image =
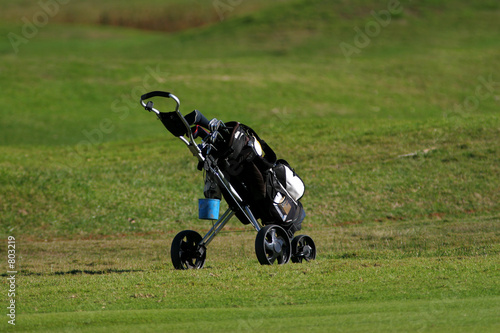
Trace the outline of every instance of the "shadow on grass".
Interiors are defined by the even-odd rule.
[[[82,275],[84,274],[89,275],[102,275],[116,273],[120,274],[123,273],[141,272],[145,270],[123,269],[115,269],[93,270],[85,270],[76,269],[68,271],[59,271],[47,273],[35,272],[20,272],[20,275],[27,276],[43,276],[48,275],[46,276],[71,275]],[[0,276],[4,277],[9,275],[6,272],[0,275]]]

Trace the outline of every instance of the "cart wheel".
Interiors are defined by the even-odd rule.
[[[195,231],[189,230],[185,230],[178,233],[173,239],[171,249],[171,257],[174,268],[179,270],[196,269],[203,268],[206,257],[206,249],[202,246],[198,246],[198,245],[202,239],[201,235]]]
[[[291,259],[293,263],[300,263],[304,260],[309,261],[315,259],[316,255],[316,247],[314,242],[310,236],[304,235],[299,235],[294,237],[291,243],[292,255]]]
[[[291,254],[291,250],[290,241],[286,232],[282,227],[275,225],[267,225],[258,232],[255,243],[255,248],[257,257],[261,265],[272,265],[276,260],[278,264],[285,264],[289,261]]]

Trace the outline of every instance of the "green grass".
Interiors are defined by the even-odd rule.
[[[75,329],[85,331],[97,330],[106,331],[112,327],[127,331],[142,329],[150,331],[156,329],[169,331],[186,332],[203,326],[203,331],[233,331],[237,330],[270,332],[270,327],[295,331],[307,329],[320,332],[326,329],[333,332],[354,331],[424,331],[437,332],[456,327],[458,332],[482,332],[499,327],[496,315],[498,308],[498,297],[471,298],[467,299],[453,298],[446,300],[423,301],[419,300],[363,302],[361,300],[317,305],[313,304],[301,305],[286,304],[281,306],[272,304],[273,300],[283,295],[268,294],[261,300],[262,308],[233,306],[225,308],[218,308],[205,307],[201,308],[131,310],[103,310],[87,313],[32,314],[26,317],[26,321],[30,323],[27,328],[49,327],[55,331]],[[363,288],[372,288],[371,283],[364,283]],[[314,297],[318,293],[312,292],[310,297]],[[155,328],[152,328],[151,322],[156,322]],[[475,318],[480,318],[480,326]],[[233,296],[240,296],[239,292]],[[294,296],[286,295],[290,299]],[[195,318],[187,321],[186,318]]]
[[[493,332],[499,329],[499,228],[500,124],[498,116],[500,81],[498,6],[497,1],[400,1],[403,11],[347,61],[339,43],[355,44],[355,27],[363,29],[374,21],[371,11],[387,10],[387,3],[320,1],[244,1],[220,19],[212,2],[150,1],[147,6],[131,1],[68,3],[16,51],[7,36],[12,32],[22,36],[22,17],[32,18],[41,8],[37,2],[17,3],[1,1],[0,52],[0,237],[15,236],[17,251],[17,330],[22,331],[252,331],[338,331]],[[302,201],[307,213],[302,232],[313,237],[319,249],[316,262],[267,267],[258,266],[254,250],[255,231],[234,219],[210,245],[205,270],[181,272],[172,269],[168,253],[172,237],[185,228],[205,233],[211,225],[197,219],[197,199],[202,196],[203,178],[189,152],[150,115],[139,107],[139,95],[150,90],[169,90],[181,98],[181,111],[201,110],[207,117],[240,121],[253,127],[304,179],[308,188]],[[2,271],[3,304],[7,304],[7,272]],[[158,109],[171,110],[171,101],[157,101]],[[7,259],[7,247],[1,246],[0,257]]]
[[[226,231],[216,238],[209,249],[206,267],[199,271],[176,271],[165,265],[171,235],[153,235],[146,237],[114,237],[97,240],[41,242],[24,241],[17,243],[29,256],[24,256],[20,262],[23,272],[20,278],[19,315],[20,328],[28,331],[43,328],[55,331],[107,330],[112,325],[132,329],[188,331],[202,326],[203,331],[233,331],[237,328],[252,331],[267,331],[278,328],[300,330],[310,326],[312,330],[355,331],[441,331],[445,330],[480,331],[493,331],[499,326],[497,321],[499,283],[498,264],[498,221],[468,220],[436,224],[429,221],[395,224],[387,221],[376,225],[345,225],[341,227],[317,228],[308,232],[317,242],[320,255],[314,262],[281,266],[258,266],[253,253],[254,232]]]
[[[201,322],[206,332],[222,332],[249,331],[270,332],[275,328],[291,331],[305,330],[315,332],[322,332],[326,329],[331,332],[342,332],[349,331],[364,332],[383,331],[388,332],[411,331],[442,332],[452,326],[456,332],[484,332],[492,328],[497,329],[496,312],[498,308],[485,308],[485,303],[491,299],[456,300],[441,302],[427,302],[411,301],[402,303],[398,302],[365,303],[354,310],[352,304],[321,306],[322,307],[304,306],[277,308],[256,313],[255,309],[241,308],[232,308],[222,311],[210,309],[180,310],[172,310],[126,311],[126,318],[122,311],[110,311],[93,314],[91,322],[87,316],[77,314],[67,318],[63,315],[33,315],[29,319],[34,323],[48,323],[54,331],[66,331],[74,327],[86,327],[78,331],[107,331],[115,328],[125,332],[132,332],[138,329],[149,331],[160,330],[164,331],[187,332],[198,330]],[[477,326],[472,318],[480,317],[485,324]],[[159,324],[153,330],[147,322],[155,322]],[[178,318],[197,318],[191,322]],[[65,323],[72,321],[70,327]],[[429,313],[429,304],[433,309]]]

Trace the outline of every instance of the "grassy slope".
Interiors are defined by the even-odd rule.
[[[89,325],[101,331],[119,322],[132,328],[189,330],[191,326],[178,326],[183,317],[201,316],[190,324],[208,330],[234,329],[255,330],[310,327],[311,320],[323,329],[396,331],[491,330],[498,328],[498,201],[499,151],[498,84],[476,104],[472,104],[481,77],[499,81],[497,2],[433,1],[405,4],[404,14],[385,28],[348,64],[339,47],[339,42],[353,43],[355,25],[361,27],[371,20],[370,11],[386,7],[359,1],[348,6],[328,1],[296,1],[295,5],[236,17],[211,27],[169,35],[106,27],[61,26],[63,15],[56,17],[14,55],[8,42],[0,43],[0,117],[0,186],[1,234],[17,236],[20,252],[19,319],[26,329],[63,329],[72,321],[79,330]],[[181,99],[184,111],[199,107],[208,116],[240,120],[254,127],[278,152],[295,166],[309,186],[304,202],[308,215],[303,231],[313,236],[320,249],[318,261],[309,265],[257,268],[253,247],[254,233],[232,220],[227,233],[217,238],[209,250],[208,269],[198,272],[175,272],[165,265],[169,242],[175,232],[189,227],[204,232],[207,223],[196,221],[195,204],[201,192],[201,176],[187,150],[165,132],[157,121],[137,107],[138,94],[153,89],[173,90]],[[21,29],[12,22],[0,25],[1,36]],[[104,119],[110,119],[112,130],[96,134]],[[147,79],[148,68],[158,69],[157,79]],[[86,145],[86,130],[96,144]],[[264,309],[273,315],[262,319]],[[43,292],[51,301],[39,298]],[[291,282],[281,289],[284,280]]]
[[[170,35],[119,29],[48,25],[14,56],[5,43],[0,83],[5,89],[0,98],[2,157],[3,211],[2,230],[43,237],[100,234],[135,231],[169,231],[177,228],[176,220],[191,225],[193,218],[192,207],[200,192],[201,174],[192,171],[195,163],[179,142],[172,139],[152,116],[141,112],[136,99],[144,91],[158,89],[171,90],[181,97],[185,112],[198,107],[210,117],[241,120],[257,129],[282,157],[288,158],[306,179],[311,194],[304,199],[311,223],[326,224],[349,221],[370,221],[388,218],[420,218],[432,215],[475,213],[493,215],[498,211],[498,176],[498,85],[494,74],[499,71],[496,15],[490,8],[474,8],[442,2],[432,5],[408,5],[404,15],[382,30],[349,64],[338,47],[341,41],[353,43],[355,27],[370,21],[370,6],[360,6],[358,12],[327,2],[298,3],[283,10],[272,9],[227,21],[211,28]],[[475,100],[476,88],[481,85],[481,77],[494,82],[491,93],[483,86],[480,99]],[[412,158],[398,159],[398,155],[421,152]],[[131,226],[126,223],[130,217],[141,223]],[[12,112],[13,105],[23,112]],[[160,204],[167,199],[173,205]]]
[[[439,15],[452,27],[444,30],[441,22],[433,20],[431,14],[422,13],[415,17],[411,9],[404,19],[395,20],[348,64],[339,48],[339,42],[353,43],[354,35],[353,26],[363,26],[369,19],[369,9],[361,12],[359,19],[344,20],[341,10],[330,10],[332,16],[317,16],[334,4],[328,3],[316,10],[299,6],[289,8],[291,19],[275,18],[281,11],[277,10],[267,14],[255,14],[225,23],[207,30],[183,33],[173,37],[160,34],[142,34],[133,31],[47,25],[27,44],[19,45],[20,52],[14,57],[10,43],[2,44],[2,86],[7,88],[0,101],[5,107],[18,100],[26,116],[20,117],[4,107],[2,111],[2,143],[75,144],[85,139],[82,130],[92,130],[105,117],[111,117],[117,123],[115,129],[102,140],[136,139],[158,127],[133,107],[139,91],[159,87],[175,91],[182,99],[187,110],[196,107],[223,117],[233,117],[259,124],[268,122],[273,110],[293,116],[309,117],[315,115],[336,119],[340,116],[357,119],[374,118],[425,119],[457,114],[455,105],[461,105],[467,97],[474,96],[479,76],[488,77],[499,71],[495,48],[498,30],[494,11],[483,10],[465,15],[467,6],[451,7]],[[467,114],[494,113],[498,102],[491,96],[481,101],[478,109],[465,110]],[[159,70],[160,82],[145,79],[148,67]],[[128,116],[122,120],[120,112],[110,113],[112,107],[128,107]],[[3,35],[20,29],[9,26],[3,28]]]

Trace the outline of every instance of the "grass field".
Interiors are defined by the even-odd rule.
[[[433,332],[495,332],[500,330],[500,205],[500,123],[498,115],[500,100],[500,4],[492,0],[447,0],[386,2],[364,1],[203,1],[128,1],[44,2],[17,3],[0,0],[0,221],[2,273],[2,331],[170,331],[181,332],[204,331]],[[188,150],[139,105],[139,95],[150,90],[172,91],[181,99],[181,111],[199,109],[209,118],[240,121],[253,127],[304,179],[308,188],[302,201],[307,213],[302,232],[313,237],[319,250],[316,262],[266,267],[259,265],[254,252],[255,231],[234,219],[210,245],[204,270],[175,272],[169,260],[170,243],[177,232],[189,228],[204,234],[211,224],[197,220],[197,199],[202,196],[203,178]],[[7,238],[16,237],[16,296],[10,297]],[[16,300],[16,328],[9,324],[7,305]],[[170,110],[173,104],[157,103],[160,110]]]

